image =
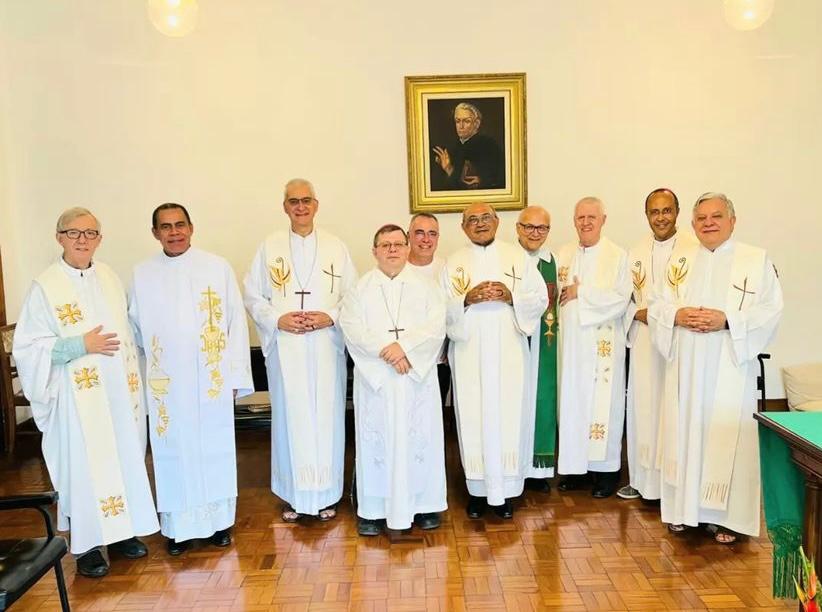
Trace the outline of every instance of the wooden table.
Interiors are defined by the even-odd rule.
[[[810,440],[775,421],[772,416],[780,413],[758,413],[753,416],[761,425],[773,431],[786,442],[790,450],[791,458],[805,477],[805,501],[803,525],[803,547],[808,555],[813,554],[818,568],[822,557],[822,497],[820,493],[822,489],[822,448]]]

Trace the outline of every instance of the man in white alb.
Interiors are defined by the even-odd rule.
[[[529,339],[529,391],[531,400],[535,406],[535,417],[533,431],[533,461],[526,471],[525,488],[546,493],[550,491],[549,478],[553,477],[556,461],[558,382],[557,353],[558,343],[558,291],[556,258],[545,245],[551,226],[550,214],[541,206],[527,206],[519,215],[516,228],[519,243],[537,268],[542,278],[549,296],[548,307],[541,317],[540,326]]]
[[[547,290],[534,264],[519,247],[495,239],[499,220],[491,205],[477,203],[467,207],[463,214],[462,228],[472,244],[459,250],[448,258],[440,281],[447,294],[447,332],[450,340],[449,359],[454,375],[455,402],[461,455],[469,496],[467,511],[469,518],[480,518],[490,504],[500,518],[511,518],[514,514],[510,499],[522,494],[525,472],[532,463],[533,449],[534,405],[527,390],[529,357],[527,338],[534,333],[547,306]]]
[[[71,552],[77,555],[78,573],[90,577],[103,577],[110,569],[101,547],[133,559],[147,555],[147,547],[135,537],[151,534],[159,529],[145,464],[145,408],[135,344],[128,321],[126,296],[118,277],[108,266],[92,259],[102,240],[100,224],[89,210],[78,207],[66,210],[57,221],[56,238],[63,250],[62,256],[34,280],[25,300],[14,335],[13,353],[24,392],[30,402],[35,423],[42,433],[42,449],[51,480],[58,493],[58,529],[71,531]]]
[[[625,401],[624,363],[626,335],[624,317],[631,294],[631,285],[627,253],[601,234],[606,218],[604,207],[599,199],[587,196],[577,203],[574,210],[574,221],[578,240],[561,247],[558,256],[558,281],[562,287],[560,298],[560,360],[559,447],[558,472],[564,476],[558,487],[561,492],[584,487],[593,479],[592,496],[603,499],[614,494],[618,486]]]
[[[166,539],[168,552],[175,556],[184,552],[190,540],[207,537],[214,546],[225,547],[231,543],[230,529],[236,517],[237,477],[234,426],[234,397],[252,393],[247,319],[233,270],[225,259],[190,246],[194,228],[187,210],[180,204],[168,203],[160,205],[152,214],[152,233],[162,246],[162,252],[136,266],[128,309],[137,340],[146,355],[146,401],[149,407],[150,433],[161,530]]]
[[[245,281],[245,305],[257,327],[266,364],[272,408],[272,491],[287,503],[281,518],[287,522],[297,521],[301,515],[313,515],[325,522],[336,517],[336,505],[342,495],[345,430],[344,426],[346,367],[343,337],[337,325],[340,303],[346,291],[356,283],[357,274],[346,247],[338,238],[313,225],[319,204],[312,184],[305,179],[292,179],[285,186],[283,208],[290,221],[290,229],[273,232],[260,246]]]
[[[757,355],[765,349],[775,334],[783,309],[782,293],[776,270],[764,250],[733,240],[732,235],[736,220],[733,204],[723,193],[707,193],[696,199],[692,223],[699,245],[693,249],[676,248],[667,269],[665,290],[649,308],[648,317],[654,344],[667,362],[661,419],[661,514],[671,531],[678,532],[701,523],[710,525],[717,541],[726,545],[737,540],[737,534],[758,535],[760,526],[760,472],[757,425],[752,416],[756,411]]]
[[[439,238],[439,222],[433,214],[423,212],[414,214],[411,219],[408,230],[408,237],[410,248],[408,263],[413,268],[438,284],[445,261],[436,254]],[[442,351],[437,364],[437,371],[441,400],[444,408],[451,385],[451,371],[447,359],[447,342],[444,342]]]
[[[397,225],[385,225],[375,233],[372,251],[378,265],[361,278],[344,298],[340,322],[349,351],[355,363],[354,390],[356,437],[356,473],[358,532],[366,536],[379,535],[383,518],[389,530],[407,530],[415,523],[422,529],[436,528],[441,523],[438,514],[447,508],[442,415],[435,365],[445,336],[445,305],[443,293],[433,281],[406,264],[409,249],[405,232]]]
[[[629,351],[628,383],[626,408],[627,448],[629,483],[617,491],[617,496],[624,499],[643,498],[647,500],[658,500],[660,481],[656,460],[659,434],[659,417],[665,362],[652,345],[647,323],[647,309],[664,287],[673,248],[697,244],[690,231],[678,232],[677,221],[679,210],[678,198],[670,189],[660,188],[652,191],[645,199],[645,215],[652,233],[633,247],[628,254],[633,284],[633,297],[626,312],[627,344]]]

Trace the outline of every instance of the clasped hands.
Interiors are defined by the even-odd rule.
[[[412,368],[410,363],[404,351],[398,342],[393,342],[382,349],[378,356],[394,368],[397,373],[404,375],[408,373]]]
[[[512,293],[504,283],[497,281],[483,281],[466,293],[464,303],[467,306],[484,302],[498,301],[513,305]]]
[[[718,331],[725,329],[727,319],[725,313],[719,310],[701,307],[686,307],[678,309],[675,316],[675,325],[683,327],[691,331],[703,333]]]
[[[329,315],[320,311],[294,311],[282,315],[278,320],[278,329],[287,332],[299,335],[319,330],[334,325],[333,321]]]

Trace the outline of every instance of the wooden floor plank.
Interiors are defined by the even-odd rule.
[[[63,561],[73,610],[161,611],[194,610],[269,612],[426,611],[651,610],[796,610],[794,603],[770,598],[771,546],[766,537],[745,539],[731,546],[718,545],[704,530],[695,529],[673,535],[660,523],[658,507],[638,501],[594,500],[587,491],[528,493],[516,503],[515,519],[505,522],[491,513],[483,520],[468,520],[463,509],[467,500],[453,431],[447,434],[447,464],[449,479],[449,507],[440,530],[390,534],[368,539],[356,536],[356,518],[346,498],[339,506],[337,520],[325,524],[309,519],[287,525],[280,517],[282,502],[269,493],[269,433],[256,431],[238,433],[239,495],[233,545],[221,550],[199,541],[180,557],[170,557],[159,534],[146,538],[150,556],[136,561],[113,558],[110,575],[99,581],[77,576],[72,558]],[[22,439],[14,455],[0,460],[0,496],[51,489],[35,435]],[[41,612],[60,609],[54,577],[45,577],[13,607],[16,612]],[[2,515],[0,538],[38,533],[42,523],[33,512],[9,512]],[[346,474],[351,474],[352,450],[348,449]]]

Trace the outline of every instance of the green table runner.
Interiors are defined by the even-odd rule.
[[[802,528],[804,509],[804,478],[791,458],[788,444],[773,431],[759,423],[760,460],[765,516],[769,536],[774,546],[773,557],[773,597],[796,598],[796,593],[793,581],[802,566],[799,550],[802,540]],[[780,412],[766,414],[775,422],[822,449],[822,413]]]

